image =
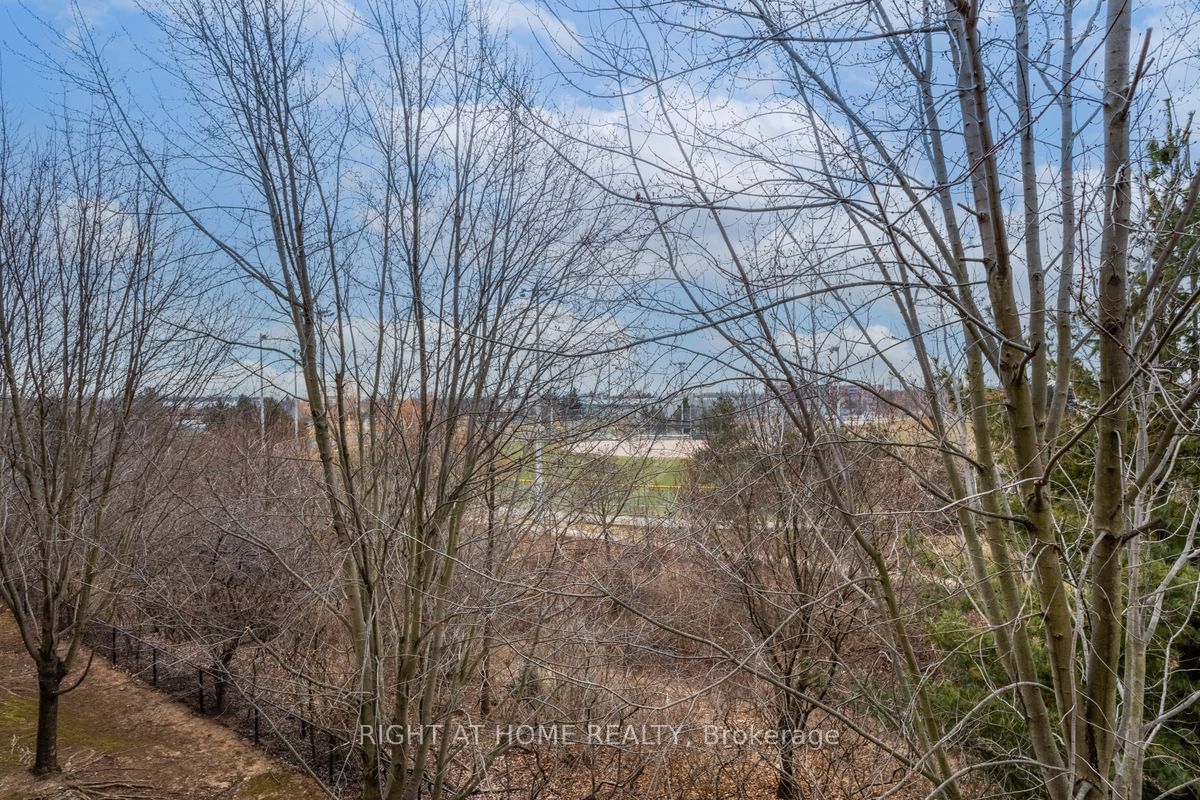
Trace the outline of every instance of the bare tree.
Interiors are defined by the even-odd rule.
[[[800,752],[813,717],[827,721],[820,710],[854,694],[840,685],[839,672],[846,660],[854,660],[852,651],[869,649],[870,614],[864,614],[863,566],[843,528],[825,525],[819,504],[806,491],[819,483],[805,476],[807,456],[792,436],[779,440],[770,431],[771,414],[765,421],[749,410],[722,420],[721,432],[693,460],[683,504],[697,528],[695,538],[699,561],[714,575],[712,586],[735,599],[742,612],[743,647],[733,649],[735,656],[754,661],[775,680],[765,684],[765,715],[777,730],[779,775],[774,796],[786,799],[806,796]]]
[[[357,732],[364,798],[460,797],[493,789],[491,768],[513,743],[486,746],[431,734],[480,715],[511,720],[671,713],[740,679],[771,696],[764,712],[780,731],[820,714],[848,728],[899,770],[882,795],[970,796],[980,775],[1060,800],[1168,795],[1193,785],[1200,746],[1187,736],[1200,691],[1170,667],[1190,661],[1182,635],[1195,624],[1196,488],[1187,439],[1197,424],[1200,177],[1187,146],[1191,124],[1155,111],[1189,61],[1143,36],[1135,55],[1136,3],[904,3],[779,0],[644,2],[565,10],[558,46],[572,86],[606,107],[591,122],[555,112],[480,8],[470,3],[168,0],[145,9],[163,44],[148,53],[174,114],[153,115],[115,74],[81,15],[72,78],[103,101],[106,131],[138,174],[89,139],[52,158],[6,150],[3,195],[6,490],[3,588],[43,679],[47,716],[77,649],[80,629],[152,516],[142,494],[181,458],[161,449],[179,434],[168,401],[209,362],[203,347],[185,358],[182,331],[202,328],[174,302],[186,263],[144,276],[178,238],[159,213],[166,208],[209,245],[270,332],[238,348],[247,362],[275,347],[296,379],[312,425],[289,452],[297,485],[280,493],[253,471],[272,463],[264,397],[258,447],[234,454],[243,484],[212,484],[203,525],[180,525],[179,555],[218,566],[182,587],[163,570],[168,616],[200,607],[187,623],[230,680],[247,630],[275,663],[274,681],[331,722]],[[750,438],[708,448],[676,519],[625,527],[616,521],[638,481],[609,457],[589,458],[584,481],[565,491],[555,469],[581,463],[574,445],[601,422],[556,420],[550,401],[642,347],[738,385],[763,413]],[[638,787],[650,761],[623,749],[588,765],[595,795]],[[701,561],[738,597],[713,621],[706,600],[679,588]],[[251,601],[269,580],[305,597],[305,616]],[[964,707],[942,702],[965,658],[981,687]],[[958,613],[973,653],[937,646],[940,620]],[[782,750],[776,793],[794,796],[803,764]],[[847,658],[850,625],[888,663]],[[531,793],[549,790],[552,770],[528,749]],[[1020,733],[1000,742],[980,734],[995,713]],[[314,486],[321,508],[283,509]],[[288,517],[278,529],[256,523],[265,507]],[[203,505],[184,479],[173,495]]]
[[[863,436],[817,401],[815,389],[836,380],[906,415],[905,430],[871,434],[955,516],[964,551],[957,583],[972,598],[1009,681],[980,699],[976,711],[1013,697],[1022,710],[1028,745],[995,755],[992,763],[1032,769],[1050,798],[1138,797],[1148,777],[1140,765],[1151,739],[1200,695],[1157,702],[1157,717],[1147,719],[1144,625],[1165,592],[1188,591],[1174,576],[1195,550],[1190,539],[1162,563],[1163,583],[1138,576],[1153,507],[1162,507],[1182,429],[1152,432],[1151,419],[1193,417],[1191,397],[1192,373],[1181,375],[1184,392],[1166,391],[1155,370],[1162,353],[1190,329],[1195,310],[1172,301],[1184,280],[1171,265],[1195,265],[1196,171],[1177,169],[1166,218],[1131,191],[1139,160],[1134,123],[1179,72],[1165,48],[1159,65],[1146,30],[1139,56],[1130,56],[1135,3],[1112,0],[1089,17],[1072,2],[1057,5],[960,3],[889,5],[868,0],[832,8],[817,3],[748,1],[744,3],[631,4],[622,8],[625,25],[596,28],[565,55],[621,100],[625,138],[592,136],[614,165],[602,178],[616,199],[645,208],[648,230],[685,299],[685,325],[713,331],[727,349],[718,356],[728,369],[758,382],[813,453],[817,473],[869,562],[912,704],[912,772],[925,775],[930,793],[956,797],[964,775],[987,764],[954,766],[945,747],[971,727],[971,719],[941,720],[928,694],[939,665],[921,658],[897,588],[899,566],[866,535],[870,519],[841,487],[847,441]],[[914,449],[939,453],[941,478],[931,478]],[[1095,400],[1078,406],[1080,373],[1095,379]],[[1082,456],[1095,459],[1082,487],[1073,468]],[[1142,414],[1141,446],[1127,409]],[[886,379],[905,388],[903,400],[880,385]],[[1187,518],[1170,526],[1181,541],[1189,526]],[[1079,164],[1092,166],[1091,179],[1079,180]],[[1168,793],[1188,784],[1177,781],[1155,788]]]
[[[521,590],[500,579],[518,522],[547,529],[555,525],[539,493],[508,488],[555,433],[539,420],[541,397],[577,384],[590,365],[574,353],[607,324],[607,299],[595,277],[610,266],[604,256],[612,222],[590,187],[549,144],[528,132],[526,105],[534,97],[474,9],[452,5],[412,16],[390,3],[369,3],[352,22],[353,38],[314,38],[322,7],[241,0],[178,0],[152,14],[171,45],[163,69],[177,78],[201,124],[177,134],[203,138],[192,151],[203,167],[217,165],[244,192],[252,211],[225,223],[152,164],[152,145],[95,49],[89,51],[90,86],[107,99],[114,124],[130,152],[179,211],[235,264],[252,289],[261,293],[296,344],[329,521],[312,529],[340,566],[342,595],[334,609],[344,632],[327,661],[354,665],[342,688],[359,737],[364,798],[463,797],[476,790],[501,746],[476,751],[445,738],[384,735],[388,731],[436,731],[457,722],[482,668],[490,676],[491,607],[499,602],[534,603],[539,589]]]
[[[135,560],[138,575],[115,612],[120,620],[184,653],[197,652],[196,662],[209,665],[214,685],[213,714],[226,712],[232,688],[254,689],[257,649],[269,646],[274,653],[289,653],[296,662],[295,649],[325,620],[316,612],[332,578],[308,535],[310,497],[319,489],[317,476],[303,444],[292,440],[292,421],[275,412],[265,442],[260,436],[259,413],[246,401],[230,408],[209,408],[205,430],[193,436],[187,465],[176,473],[169,488],[172,512]],[[283,556],[290,568],[279,565]]]
[[[157,192],[117,158],[95,126],[86,123],[57,132],[35,147],[6,129],[0,149],[0,354],[4,387],[0,408],[3,513],[0,555],[0,592],[37,671],[39,707],[34,774],[58,772],[57,727],[59,698],[85,679],[88,667],[78,670],[81,640],[90,622],[110,604],[128,569],[126,558],[162,519],[163,507],[155,501],[187,447],[170,448],[183,438],[174,409],[179,397],[205,384],[220,348],[200,337],[208,325],[203,293],[190,271],[194,258],[167,219]]]

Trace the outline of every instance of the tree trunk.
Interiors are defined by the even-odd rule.
[[[792,737],[790,729],[779,730],[780,739],[780,773],[775,795],[780,800],[797,800],[800,796],[799,788],[795,779],[795,756],[796,747]]]
[[[227,705],[227,681],[224,673],[219,671],[214,674],[214,703],[213,714],[219,716],[225,712]]]
[[[226,647],[219,655],[216,661],[214,673],[214,685],[215,707],[214,714],[219,716],[227,710],[228,698],[228,689],[232,675],[230,667],[237,651],[237,642]]]
[[[35,761],[32,771],[34,775],[45,776],[62,771],[58,762],[57,734],[60,686],[66,671],[60,659],[53,657],[49,664],[39,667],[38,683],[39,691],[38,720]]]
[[[1111,796],[1110,782],[1116,735],[1117,681],[1120,665],[1124,614],[1122,549],[1128,525],[1124,477],[1128,412],[1121,395],[1131,371],[1127,326],[1129,285],[1127,272],[1132,206],[1132,190],[1130,176],[1129,110],[1132,90],[1130,72],[1131,7],[1125,0],[1109,0],[1105,59],[1104,222],[1101,237],[1097,314],[1099,341],[1099,399],[1101,407],[1096,427],[1096,453],[1092,526],[1094,542],[1090,567],[1090,623],[1082,713],[1077,719],[1080,730],[1075,740],[1076,784],[1072,795],[1083,800],[1104,800]]]

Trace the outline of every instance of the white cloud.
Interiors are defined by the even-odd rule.
[[[873,385],[892,385],[899,379],[910,380],[917,377],[918,369],[912,344],[894,334],[888,325],[864,322],[859,324],[849,322],[833,328],[809,332],[792,330],[777,333],[776,338],[785,344],[787,355],[797,360],[801,366],[821,375],[832,375]]]

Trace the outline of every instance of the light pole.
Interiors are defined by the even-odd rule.
[[[684,428],[684,405],[686,401],[686,393],[683,391],[686,387],[686,380],[684,376],[684,371],[687,366],[687,362],[683,361],[676,361],[672,364],[679,370],[680,389],[679,426],[679,435],[682,439]],[[665,427],[669,430],[669,422]]]
[[[293,410],[294,438],[299,442],[299,370],[301,365],[299,349],[295,351],[295,365],[296,367],[293,371]]]
[[[316,334],[318,338],[319,362],[317,372],[318,384],[323,408],[327,405],[328,397],[325,384],[325,364],[327,356],[325,338],[325,321],[330,315],[330,310],[317,307],[315,311],[318,323],[316,327]]]
[[[539,397],[535,419],[533,442],[534,448],[534,465],[533,488],[535,508],[535,512],[540,519],[544,509],[543,486],[543,455],[542,450],[543,420],[545,413],[547,398],[544,390],[539,392]],[[535,315],[534,346],[540,348],[543,331],[543,316],[540,308],[532,308]],[[535,286],[522,290],[521,294],[528,298],[531,308],[539,300],[540,288]],[[535,381],[537,373],[535,369]]]
[[[535,428],[534,448],[535,446],[534,487],[535,501],[539,515],[543,506],[543,458],[541,437],[545,404],[544,396],[538,406]]]
[[[265,393],[264,348],[266,339],[268,338],[266,333],[260,333],[259,338],[259,355],[260,367],[259,371],[260,383],[259,411],[260,423],[260,444],[265,450]]]

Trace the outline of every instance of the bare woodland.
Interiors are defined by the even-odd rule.
[[[157,0],[133,11],[143,30],[137,61],[78,4],[27,64],[59,82],[64,98],[43,125],[6,99],[0,137],[0,593],[39,687],[34,775],[60,774],[57,716],[97,656],[83,641],[93,623],[117,624],[205,666],[218,720],[245,702],[285,710],[352,742],[325,771],[299,761],[329,797],[398,800],[469,798],[1046,798],[1060,800],[1200,798],[1200,309],[1200,170],[1190,142],[1200,74],[1200,11],[1189,2],[779,0],[508,4],[414,0]],[[552,741],[554,732],[611,728],[639,736]],[[690,442],[673,460],[650,452],[655,437]],[[710,730],[771,733],[713,740]],[[509,16],[535,19],[519,37]]]

